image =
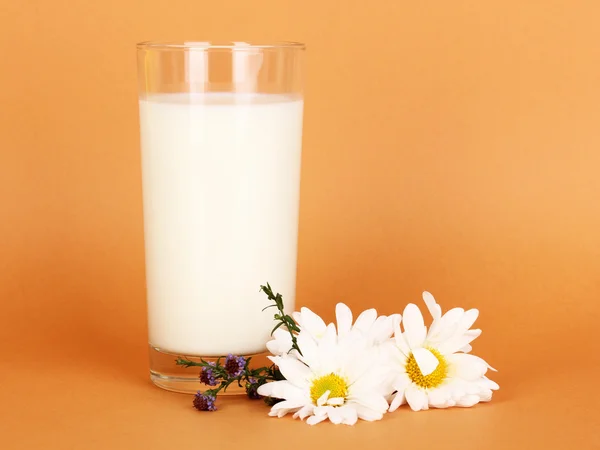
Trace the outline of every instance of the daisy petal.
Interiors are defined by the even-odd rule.
[[[315,408],[314,406],[313,413],[316,417],[317,416],[327,417],[327,412],[329,407],[325,406],[316,406]]]
[[[303,387],[307,385],[308,379],[312,373],[309,367],[292,357],[284,357],[279,360],[278,365],[280,371],[289,382],[299,387]]]
[[[464,380],[473,381],[481,378],[487,371],[487,363],[480,358],[473,355],[460,353],[458,353],[448,356],[449,361],[454,367],[456,371],[456,376]]]
[[[332,322],[326,326],[321,338],[318,343],[320,345],[324,344],[322,343],[327,343],[331,345],[336,345],[337,343],[337,334],[335,326]]]
[[[312,414],[314,408],[312,404],[310,404],[304,406],[294,414],[293,418],[300,418],[301,420],[305,419],[308,416]]]
[[[426,329],[423,317],[417,305],[411,303],[406,306],[403,315],[403,322],[405,331],[403,334],[410,348],[414,349],[422,346],[426,336]]]
[[[267,350],[272,354],[275,355],[283,354],[284,352],[281,350],[279,342],[275,340],[271,340],[266,343]]]
[[[389,412],[393,412],[400,406],[405,403],[405,397],[403,389],[402,391],[399,391],[395,394],[393,399],[388,410]]]
[[[364,332],[368,331],[375,322],[377,318],[377,313],[375,309],[370,309],[361,313],[356,320],[354,327],[356,329]]]
[[[457,382],[453,384],[453,386],[451,390],[449,388],[449,395],[451,400],[456,403],[459,400],[464,396],[468,394],[465,388],[465,383],[461,383],[457,378]]]
[[[394,324],[394,337],[396,345],[401,352],[407,357],[410,353],[410,349],[407,342],[403,335],[403,334],[400,329],[399,322],[398,320],[398,322]]]
[[[469,344],[466,345],[460,349],[458,350],[461,352],[466,353],[470,353],[472,350],[472,346]]]
[[[349,397],[350,400],[370,409],[374,411],[385,412],[389,407],[388,403],[383,396],[376,395],[370,394],[372,395],[367,395],[353,396]]]
[[[356,409],[348,407],[341,407],[343,408],[339,408],[341,413],[343,417],[342,423],[348,425],[353,425],[357,422],[358,416]]]
[[[267,356],[267,360],[268,359],[276,365],[278,365],[278,362],[281,360],[282,356]]]
[[[465,380],[464,385],[464,389],[467,395],[479,395],[480,391],[482,390],[480,385],[476,382],[466,382]]]
[[[454,402],[447,402],[445,403],[436,404],[430,403],[430,405],[431,407],[439,409],[444,409],[452,407],[450,406],[455,406]]]
[[[457,325],[457,333],[463,333],[470,329],[477,319],[479,315],[479,311],[476,309],[470,309],[465,312],[463,316],[460,320]]]
[[[273,332],[272,337],[277,340],[281,340],[286,341],[288,340],[291,341],[291,337],[288,331],[283,330],[282,328],[278,328]]]
[[[389,368],[378,363],[374,363],[378,366],[372,367],[368,367],[360,373],[356,374],[348,374],[348,380],[351,385],[350,396],[355,397],[361,397],[365,395],[372,395],[373,392],[381,393],[383,389],[390,389],[390,383],[392,375]],[[357,368],[361,370],[362,366]],[[352,368],[356,369],[357,367]]]
[[[460,308],[453,308],[445,313],[440,319],[434,320],[430,327],[427,339],[433,342],[440,342],[451,338],[456,332],[457,327],[464,314],[464,309]]]
[[[324,406],[326,403],[331,392],[332,391],[328,390],[322,395],[321,396],[317,401],[317,405],[320,406]]]
[[[343,415],[339,412],[338,408],[332,407],[330,409],[329,407],[327,414],[329,418],[330,421],[335,424],[341,424],[343,420]]]
[[[428,399],[429,405],[438,408],[447,408],[448,404],[447,402],[449,397],[447,389],[442,386],[435,389],[433,389],[428,392]]]
[[[413,411],[428,410],[428,401],[427,394],[423,391],[415,387],[411,386],[405,392],[406,401],[409,405]]]
[[[369,333],[374,343],[381,343],[391,337],[394,331],[393,322],[394,318],[385,316],[379,316],[369,331]]]
[[[301,327],[310,333],[313,337],[318,338],[324,333],[326,329],[326,325],[322,318],[306,307],[301,308],[302,323]]]
[[[306,421],[307,424],[311,425],[315,425],[327,419],[327,416],[325,415],[321,416],[313,415],[314,416],[310,416]]]
[[[297,325],[301,328],[302,328],[302,316],[300,312],[294,311],[292,314],[292,316]]]
[[[336,316],[338,336],[342,336],[349,332],[352,327],[352,323],[353,317],[352,313],[349,307],[343,303],[338,303],[335,310]]]
[[[392,385],[393,389],[400,392],[400,391],[404,391],[411,383],[410,379],[406,373],[405,373],[396,377],[392,383]]]
[[[266,397],[271,397],[301,402],[306,400],[306,396],[302,389],[294,385],[287,380],[280,380],[282,381],[270,382],[260,386],[257,391],[259,395]]]
[[[391,316],[387,316],[391,319],[392,323],[392,328],[394,328],[396,324],[400,324],[402,319],[402,318],[401,314],[396,313],[394,314],[389,315]]]
[[[497,390],[499,389],[499,385],[495,382],[491,380],[484,376],[481,381],[484,386],[489,389],[493,390]]]
[[[422,374],[426,376],[432,373],[436,369],[439,364],[439,362],[437,358],[432,352],[425,348],[417,348],[413,349],[412,353]]]
[[[473,406],[478,403],[480,399],[478,395],[466,395],[457,401],[457,405],[463,407],[469,407]]]
[[[488,389],[481,389],[479,393],[480,401],[483,402],[487,402],[491,401],[493,393],[492,390]]]
[[[422,297],[434,321],[440,318],[442,314],[441,306],[435,301],[434,295],[426,291],[422,293]]]
[[[379,420],[383,417],[383,413],[379,413],[361,405],[353,404],[348,406],[355,409],[357,413],[358,418],[368,421],[372,421]]]
[[[461,321],[463,317],[465,312],[463,308],[457,307],[449,310],[440,318],[441,324],[445,327],[456,325]]]
[[[462,334],[457,335],[438,344],[437,348],[441,353],[445,355],[449,355],[458,351],[478,337],[481,333],[481,330],[477,329],[473,330],[470,330]]]
[[[297,335],[297,344],[300,349],[302,354],[301,359],[306,365],[314,369],[319,369],[319,352],[317,344],[315,340],[309,334],[301,332],[301,333]]]
[[[322,339],[318,342],[319,360],[319,366],[321,370],[327,373],[333,372],[337,372],[339,368],[339,364],[340,348],[337,344],[337,338],[334,324],[330,323],[327,327]]]
[[[266,343],[267,349],[274,355],[280,355],[288,353],[292,346],[292,341],[289,332],[285,331],[279,328],[273,332],[273,339]]]
[[[277,413],[280,418],[285,415],[292,410],[299,409],[304,406],[302,403],[289,401],[286,400],[275,404],[271,409],[271,413]]]

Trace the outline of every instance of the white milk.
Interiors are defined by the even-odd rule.
[[[303,101],[299,98],[264,94],[194,93],[190,94],[158,94],[139,101],[142,153],[149,343],[162,351],[186,355],[212,356],[230,353],[249,354],[263,351],[273,325],[274,307],[262,312],[269,302],[258,286],[269,282],[275,291],[282,293],[288,311],[294,308],[297,247],[297,233]]]

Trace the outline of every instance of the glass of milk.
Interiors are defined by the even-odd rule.
[[[270,303],[258,287],[267,283],[283,295],[288,311],[294,309],[296,270],[303,103],[301,70],[305,45],[289,42],[270,44],[187,42],[145,42],[138,45],[140,136],[141,140],[150,375],[153,382],[163,388],[180,392],[194,392],[205,387],[199,383],[197,368],[184,369],[174,364],[177,357],[211,359],[231,353],[248,356],[264,352],[274,324],[272,309],[261,311]]]

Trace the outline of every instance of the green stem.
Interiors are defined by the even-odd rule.
[[[208,366],[208,364],[203,362],[196,362],[179,357],[176,360],[176,365],[181,365],[186,367],[186,368],[194,366],[200,367],[204,367]]]
[[[302,354],[297,343],[296,335],[300,330],[293,318],[285,313],[283,299],[280,293],[274,294],[268,282],[266,286],[262,285],[260,286],[260,290],[266,294],[269,300],[273,301],[274,305],[269,305],[266,309],[273,306],[278,309],[279,313],[275,314],[274,317],[277,323],[273,329],[271,335],[278,328],[284,325],[289,332],[292,342],[292,349],[295,349],[301,356]]]

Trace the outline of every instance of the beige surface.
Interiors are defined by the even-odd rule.
[[[593,1],[303,1],[204,2],[187,0],[30,1],[4,0],[0,5],[0,340],[0,448],[196,448],[202,438],[255,449],[291,434],[293,443],[318,449],[375,443],[411,448],[599,448],[596,380],[600,379],[597,344],[600,289],[600,151],[600,3]],[[355,309],[376,306],[383,314],[401,310],[407,301],[419,301],[421,290],[430,290],[446,310],[452,306],[479,307],[482,337],[475,342],[475,352],[501,370],[494,378],[502,387],[491,404],[465,410],[412,413],[405,409],[376,424],[361,423],[353,429],[324,425],[314,429],[290,419],[268,419],[262,405],[227,401],[219,412],[208,416],[191,410],[189,398],[152,389],[147,378],[140,168],[138,147],[135,42],[147,39],[192,39],[276,40],[284,38],[308,43],[305,133],[297,300],[331,319],[335,301],[343,300]]]
[[[290,440],[286,448],[400,448],[423,449],[591,449],[600,448],[597,407],[600,397],[591,386],[600,376],[600,371],[558,370],[556,362],[552,369],[540,372],[535,364],[522,378],[514,365],[495,377],[503,387],[491,403],[468,409],[436,410],[414,413],[405,406],[376,423],[359,422],[355,427],[339,426],[325,423],[312,427],[289,417],[280,419],[266,417],[268,409],[261,401],[252,402],[242,397],[219,401],[220,410],[214,413],[198,412],[191,407],[191,396],[170,393],[153,387],[145,379],[145,360],[139,356],[144,350],[143,346],[131,347],[132,359],[101,356],[96,360],[82,352],[79,364],[75,364],[66,353],[36,364],[19,362],[19,372],[10,372],[7,380],[3,378],[2,409],[7,411],[0,423],[1,437],[9,439],[8,449],[50,448],[55,449],[158,449],[200,447],[207,442],[224,448],[283,448],[280,439]]]

